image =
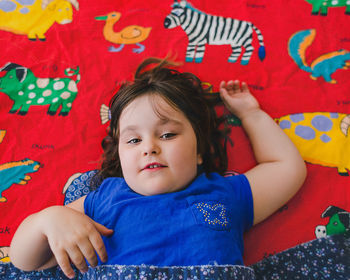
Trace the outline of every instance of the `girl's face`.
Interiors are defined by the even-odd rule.
[[[197,175],[197,164],[202,164],[202,157],[197,152],[197,141],[196,136],[191,124],[182,112],[176,110],[167,103],[161,96],[154,94],[146,94],[137,98],[128,105],[122,112],[119,121],[119,156],[124,178],[131,189],[142,195],[153,195],[172,192],[180,190],[186,187]]]

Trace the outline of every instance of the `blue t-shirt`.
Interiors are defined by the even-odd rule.
[[[115,231],[111,237],[103,237],[108,256],[108,264],[131,265],[182,266],[216,264],[243,264],[243,232],[250,228],[253,222],[253,203],[251,190],[247,178],[243,175],[224,177],[212,172],[208,178],[204,173],[200,175],[185,189],[177,192],[148,196],[141,195],[130,189],[123,178],[107,178],[97,190],[88,194],[84,203],[85,213],[94,220]]]

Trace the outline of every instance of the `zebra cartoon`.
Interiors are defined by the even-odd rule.
[[[198,63],[202,62],[205,50],[205,45],[230,45],[233,51],[227,61],[234,64],[242,53],[242,46],[245,50],[240,61],[242,65],[247,65],[249,62],[254,49],[252,45],[253,35],[253,29],[256,32],[260,47],[258,54],[261,61],[265,58],[265,49],[262,35],[260,30],[254,25],[251,22],[207,14],[195,8],[189,3],[185,1],[179,1],[175,0],[172,6],[171,14],[167,15],[164,21],[164,28],[171,29],[180,26],[184,30],[188,37],[189,41],[186,53],[186,62],[194,62]]]

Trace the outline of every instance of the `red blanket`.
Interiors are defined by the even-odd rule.
[[[304,185],[294,198],[267,220],[251,229],[245,236],[245,262],[250,264],[270,255],[317,237],[350,231],[349,221],[350,201],[350,141],[349,137],[350,113],[350,73],[347,69],[350,65],[350,34],[349,30],[350,6],[345,0],[331,1],[314,0],[280,1],[274,0],[200,1],[182,2],[164,1],[138,1],[86,0],[79,3],[66,0],[55,0],[49,4],[40,0],[0,0],[0,208],[2,215],[0,219],[0,259],[6,260],[7,248],[18,225],[28,215],[53,204],[63,204],[65,187],[77,173],[87,172],[98,167],[102,150],[100,144],[108,125],[108,116],[101,118],[100,111],[109,111],[105,107],[119,82],[131,79],[138,64],[148,56],[164,57],[170,53],[183,63],[179,70],[193,72],[216,91],[221,80],[238,79],[246,81],[263,108],[275,119],[296,144],[307,164],[308,176]],[[249,142],[240,126],[234,126],[230,136],[234,144],[228,147],[230,171],[244,172],[255,164]]]

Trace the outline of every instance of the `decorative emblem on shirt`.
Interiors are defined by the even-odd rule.
[[[229,223],[227,216],[227,211],[226,206],[220,203],[216,202],[202,202],[198,203],[195,203],[195,206],[201,215],[207,225],[217,228],[226,229],[228,229]]]

